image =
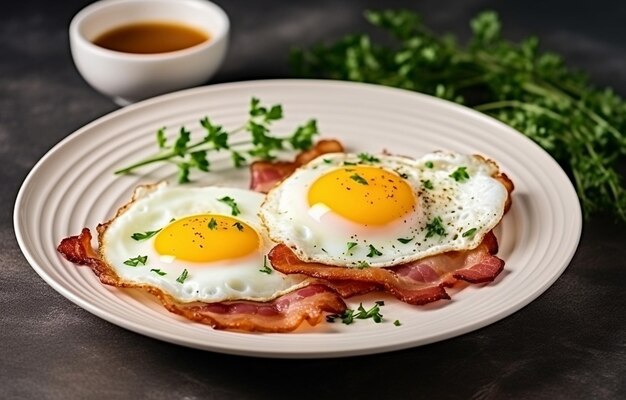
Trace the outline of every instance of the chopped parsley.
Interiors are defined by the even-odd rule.
[[[403,244],[406,244],[412,241],[413,239],[414,241],[414,237],[410,237],[412,238],[397,238],[398,241]]]
[[[235,222],[232,226],[236,227],[239,231],[243,231],[244,230],[244,226],[239,222]]]
[[[350,176],[350,178],[356,182],[363,185],[368,185],[368,181],[356,173]]]
[[[399,320],[395,320],[393,324],[396,326],[401,326],[401,322]]]
[[[182,284],[183,284],[188,277],[188,270],[186,269],[184,269],[180,275],[176,280],[178,282]]]
[[[231,215],[236,216],[240,214],[241,212],[237,204],[234,199],[228,196],[222,198],[217,200],[226,204],[231,207]]]
[[[162,276],[166,275],[166,272],[161,271],[160,269],[152,269],[149,271],[154,272],[159,275]]]
[[[429,161],[428,160],[425,164],[426,167],[429,168],[433,168],[434,166],[433,162]]]
[[[131,234],[131,238],[137,241],[145,240],[153,236],[162,230],[160,229],[153,231],[138,232]]]
[[[462,166],[464,167],[458,167],[452,174],[448,175],[453,178],[455,181],[460,182],[464,182],[468,180],[469,180],[470,176],[467,172],[467,167]]]
[[[433,183],[429,180],[424,180],[426,181],[422,181],[423,186],[425,189],[432,190],[434,188]]]
[[[368,162],[371,163],[375,163],[380,162],[380,159],[379,159],[368,153],[366,153],[362,152],[364,153],[359,153],[358,156],[361,162],[364,163]]]
[[[213,218],[211,218],[210,222],[208,224],[208,228],[211,230],[215,230],[217,227],[217,221]]]
[[[130,258],[122,263],[126,265],[134,267],[138,266],[139,264],[144,265],[146,264],[147,260],[148,257],[139,255],[139,256],[132,258]]]
[[[357,165],[357,163],[353,162],[344,161],[343,164],[345,166],[353,166]]]
[[[356,242],[348,242],[347,245],[347,251],[349,251],[353,249],[354,247],[358,245],[358,243]]]
[[[326,317],[327,322],[334,323],[337,318],[341,319],[342,323],[348,325],[353,323],[355,319],[372,319],[375,323],[379,323],[383,321],[383,316],[380,312],[380,307],[384,305],[384,302],[377,302],[368,310],[366,310],[361,302],[357,310],[348,309],[341,314],[331,314]]]
[[[368,268],[370,267],[369,263],[368,263],[364,261],[360,261],[357,265],[356,268],[359,269],[363,269]]]
[[[477,230],[477,228],[472,228],[466,231],[462,234],[462,237],[466,237],[473,238]]]
[[[429,223],[426,226],[427,231],[426,238],[429,238],[435,235],[435,234],[441,236],[446,236],[447,234],[443,225],[442,222],[441,217],[437,216]]]
[[[332,163],[332,159],[323,159],[323,162],[327,164],[331,164]]]
[[[263,268],[259,270],[260,272],[268,274],[268,275],[272,273],[272,269],[268,266],[267,261],[267,256],[264,256],[264,261]]]
[[[370,251],[367,255],[367,257],[381,256],[383,253],[378,250],[372,245],[370,243],[369,247]]]

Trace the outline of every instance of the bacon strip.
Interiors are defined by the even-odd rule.
[[[422,305],[441,299],[451,299],[444,288],[452,285],[460,279],[471,283],[488,282],[494,280],[504,267],[504,261],[493,255],[497,252],[497,241],[494,234],[490,232],[478,247],[468,251],[450,252],[426,258],[415,262],[387,268],[353,268],[332,266],[319,263],[301,261],[289,247],[283,244],[276,245],[270,252],[268,257],[274,269],[286,274],[299,273],[322,279],[337,281],[351,281],[364,282],[379,285],[399,299],[410,304]]]
[[[299,153],[295,158],[293,162],[285,161],[271,162],[273,161],[259,161],[253,162],[250,166],[251,179],[250,184],[250,189],[262,193],[266,193],[279,182],[288,176],[299,167],[307,163],[320,155],[330,153],[341,152],[345,151],[342,145],[339,141],[332,139],[321,140],[316,143],[314,147],[309,150]]]
[[[287,332],[296,329],[305,319],[312,327],[322,321],[323,313],[343,313],[347,307],[339,294],[327,286],[320,284],[313,284],[293,291],[268,302],[240,301],[231,301],[216,303],[195,302],[187,304],[178,302],[160,289],[147,285],[124,281],[101,259],[91,246],[91,234],[89,229],[84,228],[80,235],[63,239],[57,249],[69,262],[89,266],[102,283],[116,287],[144,289],[157,297],[168,310],[192,320],[206,324],[218,329],[232,329],[263,332]]]
[[[346,305],[340,297],[326,286],[318,284],[313,284],[286,294],[270,302],[264,303],[245,301],[214,303],[189,304],[171,303],[165,305],[170,311],[181,315],[191,320],[210,325],[217,329],[234,329],[246,331],[273,332],[285,332],[294,331],[305,319],[312,327],[322,321],[323,312],[336,313],[341,313],[346,310]]]

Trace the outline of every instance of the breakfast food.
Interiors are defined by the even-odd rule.
[[[459,279],[474,283],[490,281],[503,269],[504,261],[496,257],[497,241],[492,232],[510,205],[511,182],[492,161],[476,156],[439,152],[426,155],[417,160],[387,155],[351,154],[335,154],[322,156],[301,167],[269,192],[261,208],[261,217],[272,239],[280,244],[269,253],[273,268],[285,273],[298,273],[336,281],[357,281],[375,284],[404,301],[414,304],[422,304],[448,297],[444,287],[452,285]]]
[[[255,191],[231,188],[146,185],[137,188],[131,201],[120,208],[112,219],[98,226],[98,251],[92,248],[90,231],[86,228],[78,235],[63,239],[58,249],[70,262],[89,266],[103,283],[114,286],[142,288],[158,297],[169,311],[219,329],[271,332],[290,332],[306,321],[311,325],[319,324],[326,312],[336,316],[348,311],[343,298],[374,291],[385,291],[410,304],[424,304],[449,297],[445,289],[460,280],[472,283],[491,282],[503,269],[504,261],[495,256],[499,247],[493,230],[510,206],[513,184],[495,163],[482,157],[440,152],[429,154],[417,160],[390,155],[346,154],[340,142],[326,139],[291,162],[256,162],[251,165],[251,186]]]
[[[91,266],[102,282],[119,287],[137,287],[146,289],[160,298],[169,310],[219,328],[280,332],[295,329],[304,319],[313,324],[320,322],[323,311],[342,312],[346,305],[336,292],[303,275],[285,275],[273,270],[268,266],[266,254],[273,245],[261,225],[257,213],[264,195],[243,189],[207,187],[203,188],[175,187],[159,184],[138,187],[129,203],[120,208],[116,216],[109,221],[98,226],[98,254],[91,249],[91,234],[86,230],[79,236],[64,239],[58,249],[70,261]]]

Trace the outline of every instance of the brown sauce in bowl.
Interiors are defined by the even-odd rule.
[[[210,36],[205,32],[193,27],[183,24],[168,22],[158,22],[143,22],[124,25],[107,31],[96,38],[93,43],[99,46],[107,49],[121,52],[141,54],[150,54],[170,52],[188,48],[210,40]]]

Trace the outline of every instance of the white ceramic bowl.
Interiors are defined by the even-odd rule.
[[[71,20],[69,31],[71,52],[78,71],[89,84],[103,94],[112,98],[117,104],[124,105],[157,95],[203,84],[217,71],[225,56],[228,45],[229,19],[222,9],[209,1],[201,0],[104,0],[93,3],[82,10]],[[102,34],[114,28],[134,22],[164,21],[182,24],[197,28],[208,33],[210,37],[208,41],[182,50],[153,54],[137,54],[114,51],[95,45],[92,41]]]

